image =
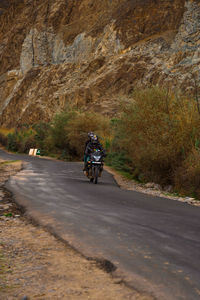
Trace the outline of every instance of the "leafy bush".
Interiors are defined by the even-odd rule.
[[[66,133],[66,129],[68,126],[69,121],[74,117],[75,113],[76,112],[70,111],[66,112],[63,112],[55,115],[55,116],[51,124],[49,135],[52,142],[52,146],[59,149],[64,149],[69,148],[69,142],[68,137]]]
[[[165,90],[154,87],[149,89],[135,92],[130,100],[123,105],[123,112],[118,123],[116,135],[118,136],[118,147],[120,144],[120,149],[126,152],[128,156],[132,161],[132,165],[144,175],[144,179],[162,183],[163,184],[172,183],[173,179],[173,175],[176,169],[188,155],[193,147],[193,145],[197,145],[200,138],[200,117],[196,108],[196,104],[195,100],[169,93]]]
[[[76,112],[65,127],[66,136],[67,136],[69,142],[69,146],[71,150],[73,150],[75,155],[80,158],[83,156],[84,148],[87,137],[87,133],[91,131],[95,132],[100,138],[103,143],[109,139],[110,135],[110,121],[108,118],[101,115],[97,113],[91,112]]]
[[[8,137],[7,137],[9,133],[13,133],[14,131],[15,130],[11,129],[0,128],[0,144],[7,147],[8,141]]]
[[[8,140],[7,136],[3,134],[0,132],[0,144],[4,146],[7,146]]]
[[[19,146],[17,142],[17,135],[14,133],[9,133],[7,137],[7,146],[8,150],[16,152],[18,150],[18,146]]]
[[[29,129],[22,132],[18,132],[17,135],[18,145],[18,151],[22,153],[28,153],[30,148],[36,148],[35,133],[35,131],[31,129]]]
[[[50,124],[46,122],[40,122],[37,124],[35,124],[32,126],[34,131],[35,132],[34,137],[35,144],[37,148],[40,148],[44,149],[45,147],[45,141],[49,135],[50,128]]]
[[[28,153],[29,149],[31,148],[35,148],[36,144],[35,139],[35,132],[31,129],[26,129],[28,130],[16,131],[13,133],[9,133],[7,137],[7,146],[8,150],[16,152]]]
[[[122,152],[109,152],[107,156],[106,157],[106,161],[107,165],[111,166],[115,169],[121,172],[131,173],[132,171],[131,167],[130,166],[131,161],[130,160],[126,155],[126,153]]]

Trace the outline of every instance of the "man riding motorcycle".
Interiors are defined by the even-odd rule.
[[[85,144],[85,148],[84,152],[85,154],[86,148],[89,142],[91,142],[91,138],[95,135],[93,132],[89,132],[88,135],[88,139]]]
[[[88,169],[87,162],[90,155],[92,153],[97,149],[104,152],[104,150],[98,139],[98,136],[93,133],[89,133],[88,136],[90,136],[90,140],[86,142],[86,144],[84,156],[84,171],[86,171],[87,173]],[[104,154],[105,156],[105,153]]]

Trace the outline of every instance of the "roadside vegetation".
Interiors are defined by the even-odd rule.
[[[156,87],[136,91],[128,98],[121,100],[121,110],[119,116],[115,119],[110,119],[97,113],[81,111],[68,108],[67,111],[57,114],[51,122],[47,123],[42,122],[31,126],[25,125],[18,129],[8,131],[4,130],[0,130],[0,142],[9,150],[17,152],[28,152],[30,148],[41,148],[41,154],[54,156],[58,158],[67,160],[82,159],[85,141],[87,138],[87,132],[92,131],[96,132],[99,136],[107,152],[106,163],[125,175],[141,182],[145,182],[152,181],[163,186],[172,185],[177,192],[195,197],[200,199],[200,116],[198,99],[189,98],[180,94]]]

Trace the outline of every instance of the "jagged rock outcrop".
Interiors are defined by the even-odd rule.
[[[55,112],[65,109],[68,103],[106,113],[113,114],[117,111],[119,97],[129,94],[134,88],[154,84],[159,84],[179,88],[192,93],[194,89],[194,77],[199,81],[200,49],[200,1],[190,0],[167,0],[163,1],[153,0],[82,0],[78,1],[68,0],[14,0],[0,1],[0,126],[12,127],[27,123],[33,123],[39,120],[50,120]]]

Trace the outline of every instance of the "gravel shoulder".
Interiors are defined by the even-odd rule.
[[[200,206],[200,200],[190,197],[183,197],[173,194],[172,189],[172,187],[170,186],[165,187],[165,190],[162,189],[160,185],[153,183],[146,183],[148,184],[139,183],[133,180],[130,180],[121,175],[116,171],[110,167],[106,166],[105,165],[105,170],[113,175],[116,181],[120,188],[132,191],[136,191],[138,192],[147,194],[163,198],[167,198],[173,200],[184,202],[195,206]]]
[[[95,261],[89,261],[67,245],[57,239],[44,229],[31,223],[26,217],[21,209],[15,203],[12,199],[12,195],[4,188],[4,184],[7,179],[21,169],[22,165],[21,161],[9,162],[0,161],[0,299],[70,299],[79,299],[83,300],[88,299],[99,300],[124,299],[148,300],[153,298],[149,296],[141,294],[127,287],[120,278],[113,277],[111,273],[106,273],[101,264]]]

